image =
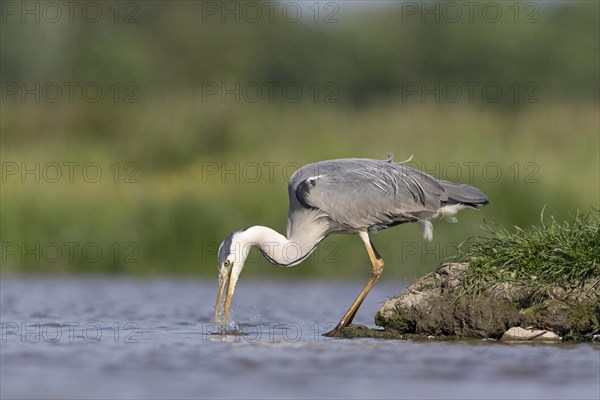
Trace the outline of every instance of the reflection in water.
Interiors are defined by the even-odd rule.
[[[237,333],[225,336],[216,334],[211,320],[214,309],[215,286],[211,283],[169,280],[3,279],[0,285],[2,322],[1,381],[1,398],[219,398],[397,398],[410,397],[433,398],[597,398],[600,391],[600,348],[596,345],[583,344],[575,345],[507,344],[478,341],[468,342],[404,341],[324,338],[321,334],[331,329],[361,288],[361,284],[340,284],[316,282],[241,282],[231,307]],[[400,285],[382,282],[368,297],[356,318],[355,323],[373,326],[372,318],[381,302],[398,291]]]

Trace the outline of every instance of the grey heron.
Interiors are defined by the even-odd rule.
[[[414,222],[419,223],[425,240],[431,240],[433,232],[431,220],[441,218],[455,222],[454,215],[463,208],[477,208],[488,203],[486,195],[480,190],[470,186],[437,179],[427,174],[407,166],[406,162],[395,163],[391,155],[385,160],[349,158],[317,162],[298,169],[291,177],[288,184],[289,204],[287,231],[286,237],[266,226],[254,226],[231,233],[222,243],[218,252],[219,283],[215,311],[214,323],[217,327],[223,296],[226,292],[221,329],[225,330],[232,297],[240,274],[251,247],[255,247],[273,264],[283,267],[294,266],[306,259],[323,239],[334,233],[355,234],[362,240],[371,263],[371,274],[364,288],[334,329],[324,335],[336,336],[351,323],[364,298],[379,279],[385,263],[369,239],[369,232],[382,230],[404,223]]]

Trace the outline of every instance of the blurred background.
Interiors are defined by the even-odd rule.
[[[228,232],[259,223],[285,233],[288,202],[287,181],[296,168],[313,161],[347,157],[385,158],[392,152],[398,162],[414,156],[408,164],[440,178],[474,185],[487,193],[491,203],[480,211],[462,211],[458,224],[434,223],[434,242],[424,243],[417,225],[405,225],[376,234],[373,239],[387,263],[386,276],[411,280],[433,270],[461,241],[485,234],[484,223],[526,227],[552,215],[559,219],[600,207],[599,146],[599,5],[595,2],[462,2],[283,2],[267,3],[162,1],[126,2],[78,2],[74,7],[54,2],[3,2],[1,32],[1,209],[2,273],[71,274],[195,275],[216,276],[216,252]],[[254,251],[243,275],[282,278],[298,276],[360,277],[370,269],[361,243],[354,237],[332,236],[304,263],[293,269],[276,269]]]

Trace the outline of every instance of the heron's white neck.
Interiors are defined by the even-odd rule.
[[[274,264],[280,266],[292,266],[296,265],[302,261],[312,253],[318,244],[325,236],[320,232],[303,232],[302,237],[294,236],[287,238],[274,230],[264,226],[254,226],[238,233],[236,239],[246,255],[250,246],[255,246]]]

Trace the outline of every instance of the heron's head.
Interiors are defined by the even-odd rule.
[[[218,265],[219,271],[217,299],[215,309],[215,315],[214,324],[217,325],[223,296],[226,292],[222,326],[225,330],[231,299],[233,295],[238,278],[242,270],[249,251],[249,247],[245,242],[242,234],[244,230],[234,232],[227,236],[219,248],[218,255]]]

